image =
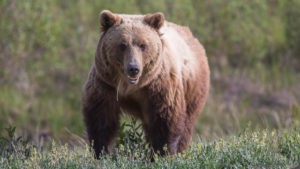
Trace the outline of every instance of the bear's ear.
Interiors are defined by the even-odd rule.
[[[145,15],[144,20],[144,22],[148,24],[150,26],[157,30],[159,30],[164,23],[164,17],[163,13],[157,12],[159,13],[149,14]]]
[[[121,21],[121,17],[116,14],[113,14],[111,11],[107,10],[103,10],[100,14],[100,21],[101,29],[102,31],[106,31],[112,26]]]

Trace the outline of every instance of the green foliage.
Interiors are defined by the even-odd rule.
[[[6,134],[7,135],[0,135],[0,157],[3,158],[7,158],[9,161],[12,155],[13,156],[17,154],[21,157],[23,157],[19,160],[21,160],[25,159],[29,157],[31,153],[31,149],[34,147],[31,145],[20,136],[21,137],[16,137],[15,132],[16,127],[11,127],[5,128]]]
[[[102,156],[99,160],[95,160],[87,145],[72,147],[65,145],[61,145],[54,142],[42,151],[37,151],[37,148],[33,146],[28,147],[28,143],[25,144],[14,136],[15,127],[7,129],[9,134],[7,143],[14,146],[9,148],[11,151],[7,153],[6,149],[1,149],[0,164],[0,168],[120,168],[181,168],[271,168],[293,168],[300,164],[300,134],[299,130],[277,132],[264,130],[255,132],[247,130],[242,133],[237,137],[230,137],[226,139],[218,139],[211,142],[207,142],[203,140],[199,140],[191,145],[190,148],[183,153],[165,157],[155,156],[155,162],[150,162],[144,159],[149,157],[146,150],[149,149],[142,146],[137,146],[134,151],[141,153],[135,155],[125,152],[133,152],[130,150],[126,150],[123,146],[119,146],[113,155]],[[129,134],[134,131],[138,137],[133,140],[134,144],[140,144],[135,141],[140,140],[139,132],[131,123],[129,129]],[[24,156],[25,150],[31,152]],[[15,144],[18,142],[22,144]]]
[[[291,162],[297,164],[297,162],[300,166],[300,136],[299,131],[294,129],[294,130],[284,132],[282,135],[281,140],[279,145],[280,153],[286,156],[290,161]]]
[[[295,56],[296,57],[291,59],[298,59],[296,60],[299,64],[300,60],[300,54],[299,50],[300,42],[300,22],[298,18],[300,17],[300,13],[299,9],[300,5],[300,1],[298,0],[289,0],[291,1],[286,1],[284,11],[283,20],[285,21],[286,27],[286,36],[288,40],[287,43],[289,50],[294,53]]]
[[[153,153],[149,145],[146,141],[142,128],[142,124],[141,124],[135,119],[131,118],[130,122],[125,122],[121,125],[118,136],[118,140],[117,142],[118,148],[116,152],[115,153],[116,156],[120,156],[124,155],[125,156],[131,160],[137,159],[137,158],[141,160],[142,158],[145,162],[150,160]]]

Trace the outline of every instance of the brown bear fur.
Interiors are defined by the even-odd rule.
[[[183,151],[187,146],[191,139],[194,124],[205,102],[209,89],[209,78],[210,74],[206,54],[202,46],[192,34],[188,28],[184,27],[165,21],[162,13],[143,15],[127,15],[115,14],[109,11],[105,10],[100,13],[100,22],[102,29],[102,33],[96,50],[95,61],[92,66],[87,80],[84,87],[83,96],[83,112],[89,140],[93,147],[95,152],[95,156],[99,157],[101,151],[109,152],[111,148],[113,140],[119,127],[119,122],[121,113],[120,109],[129,114],[134,116],[142,121],[147,140],[156,152],[164,154],[163,147],[167,145],[167,153],[172,154]],[[129,75],[127,67],[131,64],[138,66],[138,73],[133,76]]]

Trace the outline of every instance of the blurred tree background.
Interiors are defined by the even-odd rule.
[[[139,14],[150,13],[160,11],[164,13],[167,20],[189,27],[206,49],[211,68],[211,89],[209,99],[196,127],[195,133],[204,138],[215,138],[237,133],[249,125],[254,129],[259,128],[265,128],[286,129],[300,126],[300,26],[300,0],[247,0],[243,1],[213,0],[126,0],[95,1],[77,0],[47,0],[43,1],[31,0],[22,1],[12,0],[0,0],[0,132],[9,125],[16,126],[21,134],[25,135],[30,139],[39,141],[43,136],[68,141],[76,136],[85,137],[81,109],[81,90],[91,65],[99,36],[99,28],[98,15],[101,10],[108,9],[117,13]]]

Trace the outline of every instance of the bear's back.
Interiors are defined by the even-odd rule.
[[[177,71],[177,76],[180,76],[181,78],[185,78],[184,81],[188,79],[198,79],[200,74],[209,74],[208,70],[208,66],[207,59],[204,48],[199,42],[193,35],[188,27],[181,26],[170,22],[165,22],[164,26],[161,28],[160,32],[164,41],[165,45],[165,49],[168,56],[164,56],[167,62],[173,62]]]

